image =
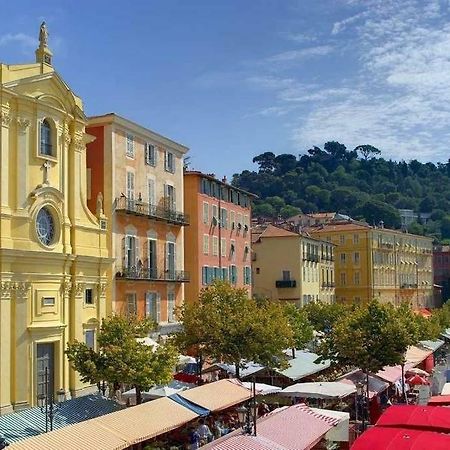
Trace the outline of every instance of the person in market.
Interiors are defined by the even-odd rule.
[[[202,417],[199,421],[199,425],[196,430],[200,438],[200,445],[204,445],[212,440],[213,436],[213,435],[210,429],[203,418]]]
[[[189,428],[189,432],[188,436],[189,436],[188,446],[188,450],[197,450],[200,446],[200,436],[196,429],[192,426],[190,427]]]

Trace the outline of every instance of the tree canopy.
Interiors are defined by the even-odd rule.
[[[147,318],[140,319],[134,316],[124,316],[114,315],[103,320],[98,335],[96,350],[90,348],[83,342],[76,341],[69,343],[66,353],[72,366],[80,375],[80,379],[84,382],[95,384],[101,381],[105,381],[114,386],[124,384],[136,388],[136,402],[141,403],[141,391],[158,384],[165,384],[171,381],[173,369],[176,365],[178,353],[172,344],[168,343],[159,345],[155,348],[141,343],[136,339],[145,337],[154,329],[155,324]]]
[[[349,215],[356,219],[366,220],[370,224],[377,224],[382,220],[387,227],[400,228],[400,218],[398,209],[413,209],[419,216],[416,223],[411,226],[411,231],[433,237],[437,241],[450,242],[450,160],[445,163],[422,163],[416,160],[406,161],[387,160],[381,157],[381,150],[369,144],[363,144],[350,151],[341,142],[331,141],[325,143],[323,148],[316,146],[297,156],[285,153],[266,152],[252,158],[259,168],[255,171],[246,170],[233,176],[233,184],[258,195],[254,210],[255,215],[269,218],[294,216],[297,212],[311,213],[322,211],[334,211]]]
[[[235,365],[237,377],[243,361],[252,361],[270,367],[284,367],[286,356],[282,351],[294,345],[294,335],[282,305],[268,301],[258,301],[248,298],[247,290],[242,288],[234,288],[227,282],[217,280],[201,291],[198,302],[186,303],[177,311],[178,317],[183,326],[182,331],[175,335],[175,341],[182,350],[194,349],[201,357]]]

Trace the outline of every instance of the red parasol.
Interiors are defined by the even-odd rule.
[[[429,381],[422,377],[418,375],[414,375],[414,376],[408,379],[407,382],[408,384],[413,386],[418,385],[428,385],[430,384]]]

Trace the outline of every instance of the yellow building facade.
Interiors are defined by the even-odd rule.
[[[432,238],[410,234],[381,227],[372,227],[366,224],[350,221],[343,222],[333,222],[308,229],[311,234],[336,245],[335,265],[336,269],[336,297],[338,301],[349,302],[366,302],[372,299],[378,299],[383,302],[391,302],[397,305],[405,301],[411,304],[414,308],[429,307],[434,307],[433,292]]]
[[[293,303],[299,307],[313,301],[334,302],[334,285],[333,244],[271,225],[255,226],[252,231],[252,244],[253,294],[275,300]]]
[[[0,211],[0,319],[0,414],[37,404],[37,395],[44,392],[44,370],[48,368],[50,388],[53,393],[62,388],[70,395],[76,395],[85,387],[71,369],[64,353],[67,342],[76,339],[95,345],[95,333],[106,308],[106,272],[110,261],[106,244],[107,219],[92,214],[87,208],[86,195],[86,143],[91,139],[85,132],[86,119],[81,99],[74,94],[52,66],[52,54],[48,47],[46,26],[42,24],[35,63],[18,65],[0,64]]]

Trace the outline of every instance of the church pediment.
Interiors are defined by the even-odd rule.
[[[5,84],[6,87],[19,94],[34,98],[51,106],[73,115],[81,115],[83,106],[81,99],[76,96],[64,81],[55,71],[51,72],[37,75],[18,80]]]
[[[62,203],[64,200],[64,195],[57,189],[53,187],[46,185],[39,185],[30,193],[30,197],[35,200],[40,198],[41,199],[47,199],[45,200],[52,199],[58,203]]]

